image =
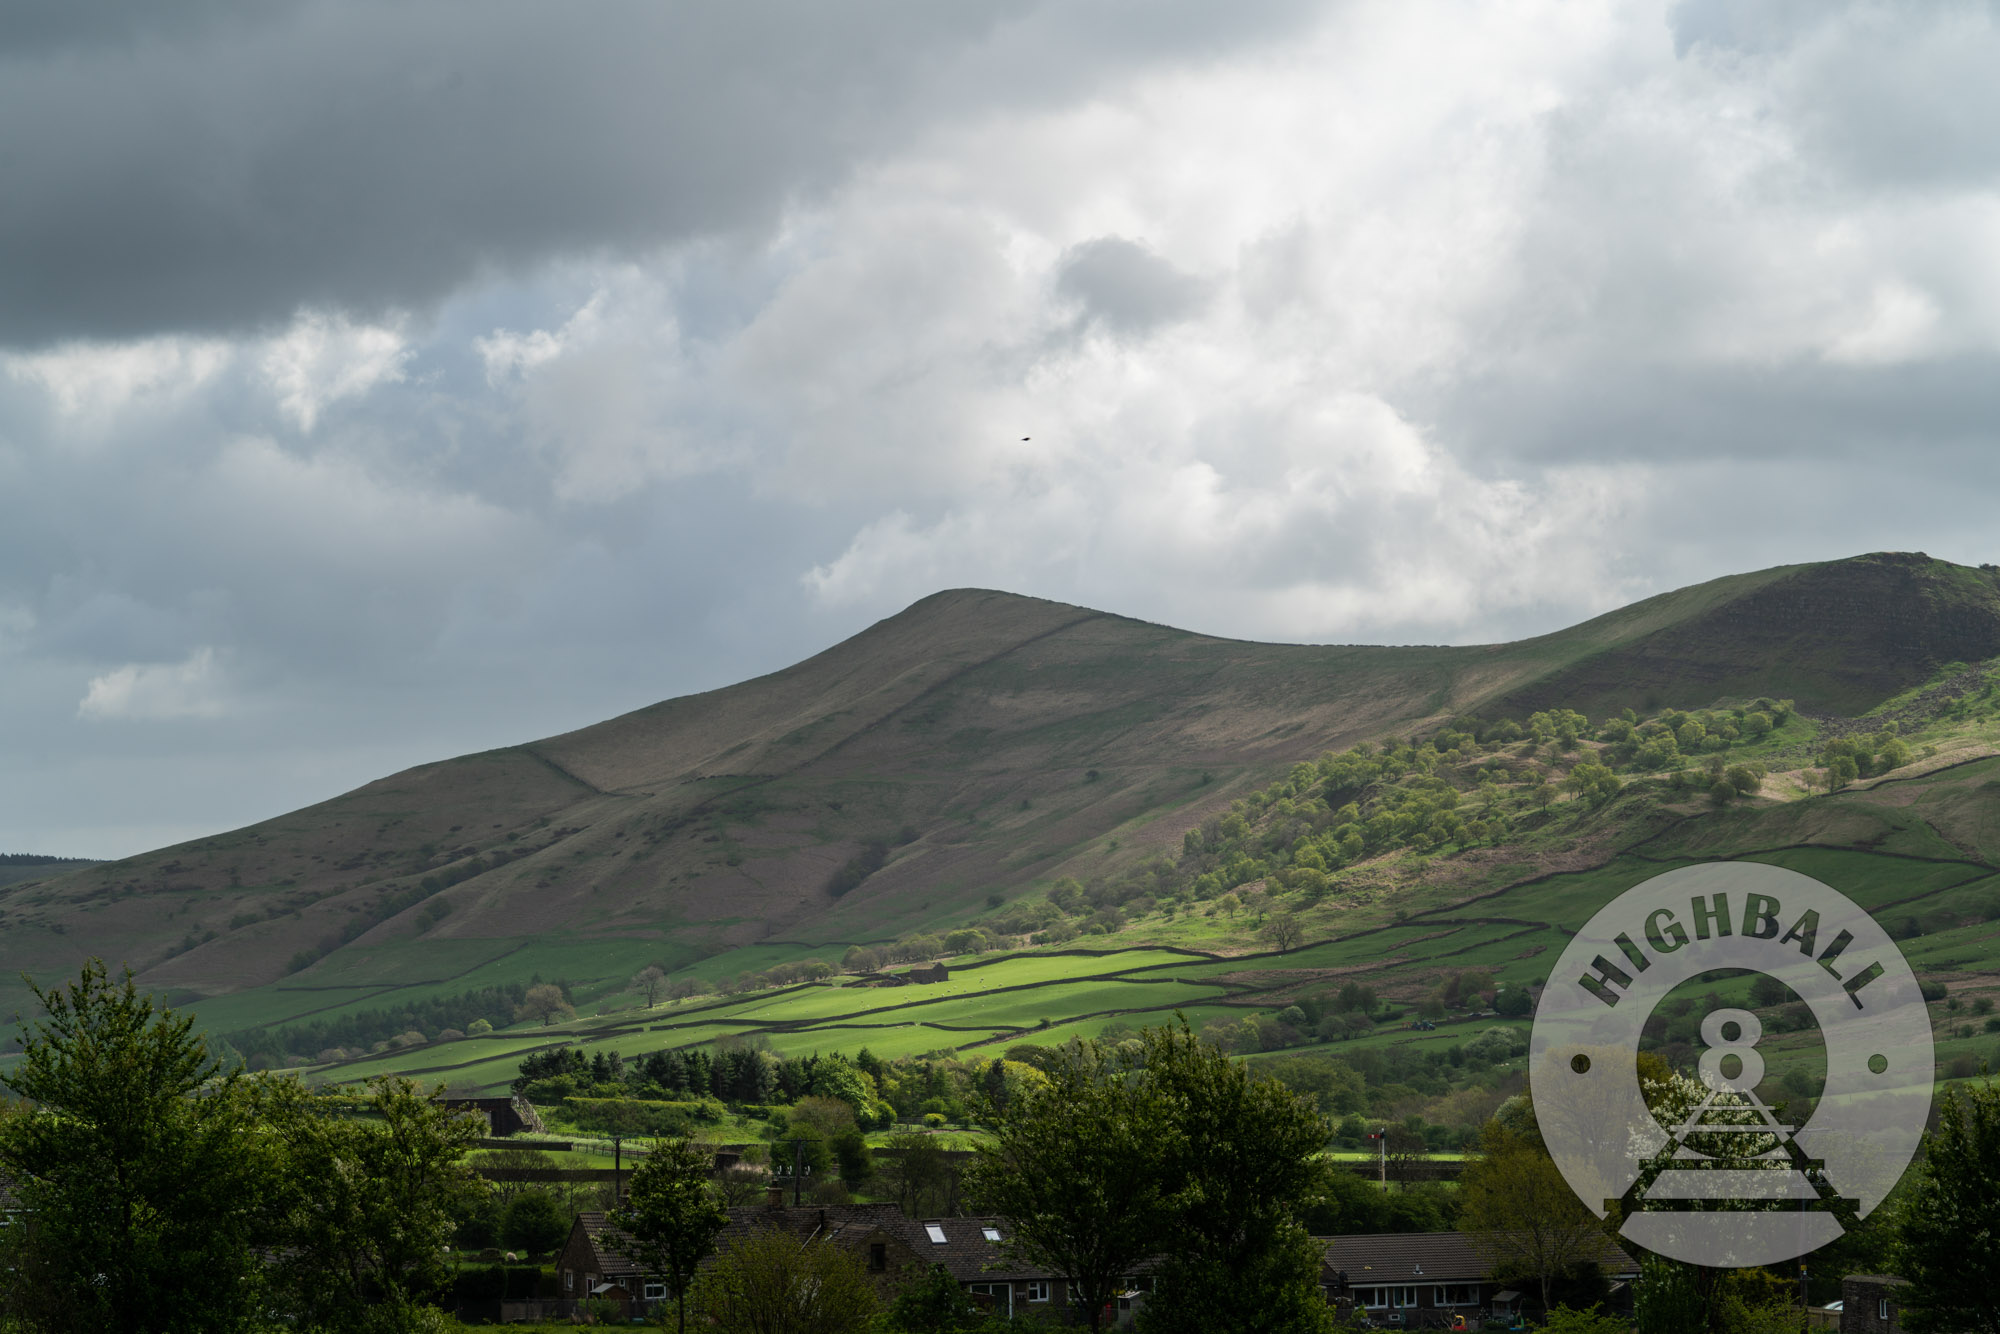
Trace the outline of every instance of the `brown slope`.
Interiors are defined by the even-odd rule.
[[[1917,553],[1876,553],[1841,561],[1767,571],[1757,583],[1692,615],[1674,616],[1645,634],[1621,640],[1500,697],[1498,707],[1519,712],[1562,705],[1599,715],[1622,707],[1701,706],[1719,699],[1781,694],[1811,713],[1856,715],[1952,661],[1978,661],[2000,654],[2000,570],[1961,567]]]

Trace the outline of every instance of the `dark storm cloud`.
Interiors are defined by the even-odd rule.
[[[266,326],[312,304],[368,312],[428,305],[482,271],[521,269],[553,255],[627,249],[760,224],[948,114],[1064,96],[1119,62],[1167,59],[1269,34],[1294,17],[1292,3],[1212,7],[1049,6],[886,0],[837,5],[795,0],[709,5],[610,0],[579,8],[519,0],[305,3],[270,11],[213,0],[164,18],[157,5],[34,5],[7,18],[0,67],[0,343],[31,346],[59,339]]]

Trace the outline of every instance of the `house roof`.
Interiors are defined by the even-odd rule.
[[[958,1282],[1004,1282],[1055,1277],[1048,1272],[1008,1262],[1001,1243],[1011,1232],[1006,1221],[995,1217],[910,1220],[893,1204],[858,1204],[842,1206],[748,1207],[729,1210],[729,1221],[717,1238],[718,1249],[767,1229],[780,1227],[805,1241],[816,1238],[839,1245],[860,1246],[869,1237],[883,1233],[906,1246],[921,1262],[942,1264]],[[617,1233],[603,1212],[583,1212],[576,1217],[592,1248],[596,1270],[612,1280],[639,1276],[639,1267],[615,1249]]]
[[[1455,1232],[1357,1235],[1316,1238],[1324,1247],[1324,1267],[1329,1272],[1346,1271],[1349,1285],[1449,1281],[1477,1281],[1487,1277],[1491,1263],[1467,1234]],[[1616,1278],[1638,1274],[1638,1264],[1607,1238],[1601,1240],[1597,1253],[1591,1257],[1605,1274]]]
[[[796,1235],[803,1242],[816,1239],[857,1246],[865,1236],[881,1231],[909,1243],[902,1214],[894,1204],[861,1204],[841,1206],[811,1206],[774,1209],[764,1206],[730,1209],[729,1220],[717,1237],[717,1249],[775,1227]],[[608,1278],[636,1277],[641,1268],[615,1248],[619,1235],[603,1212],[582,1212],[576,1216],[591,1246],[597,1270]]]
[[[1009,1262],[1001,1244],[1011,1233],[1006,1221],[996,1217],[968,1217],[914,1221],[897,1217],[897,1235],[926,1263],[941,1263],[960,1283],[1048,1278],[1046,1272]]]

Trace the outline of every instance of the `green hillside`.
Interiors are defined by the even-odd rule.
[[[212,1032],[262,1035],[266,1057],[299,1055],[281,1034],[355,1017],[430,1037],[484,1017],[505,1033],[393,1057],[480,1083],[548,1034],[512,1024],[513,999],[532,981],[560,981],[591,1024],[629,1025],[627,980],[646,964],[706,986],[814,960],[833,968],[857,945],[915,958],[962,930],[987,961],[965,975],[1001,977],[1021,950],[1182,948],[1200,954],[1126,967],[1127,956],[1035,955],[1050,976],[929,1015],[924,1004],[860,1015],[824,985],[786,994],[839,1013],[746,1012],[747,997],[687,999],[645,1020],[648,1043],[763,1030],[775,1045],[832,1041],[819,1030],[896,1034],[895,1050],[994,1043],[1192,1006],[1204,1017],[1237,1017],[1272,995],[1269,919],[1294,919],[1312,944],[1281,959],[1302,984],[1368,969],[1386,994],[1412,993],[1446,956],[1526,975],[1542,942],[1521,933],[1581,921],[1579,907],[1674,859],[1827,845],[1867,860],[1921,846],[1975,868],[1991,855],[1965,775],[1913,778],[1918,755],[1893,780],[1938,796],[1900,804],[1852,790],[1802,801],[1797,777],[1852,717],[1890,701],[1909,719],[1903,742],[1969,754],[1980,745],[1978,701],[1985,677],[1945,667],[2000,655],[2000,577],[1918,556],[1879,555],[1732,577],[1660,596],[1556,634],[1500,646],[1402,648],[1244,644],[999,592],[944,592],[786,671],[546,740],[409,770],[273,822],[0,890],[0,971],[52,976],[92,954],[130,962],[147,985],[195,1008]],[[1713,741],[1762,698],[1792,702],[1782,726],[1664,755],[1644,737],[1612,739],[1619,710],[1710,709]],[[1706,766],[1715,757],[1766,769],[1748,798],[1713,808]],[[1618,770],[1626,791],[1598,805],[1593,791],[1542,793],[1586,758]],[[1354,760],[1350,746],[1442,735],[1445,751],[1396,745]]]
[[[1179,853],[1085,883],[1061,878],[1040,892],[991,907],[943,939],[924,934],[847,950],[799,941],[728,952],[680,971],[681,994],[650,1006],[621,982],[570,988],[580,1016],[546,1026],[499,1013],[496,1032],[476,1037],[395,1034],[336,1050],[340,1016],[384,1014],[361,999],[294,1025],[231,1034],[260,1063],[310,1059],[322,1077],[345,1079],[391,1070],[489,1090],[506,1086],[526,1055],[562,1044],[626,1056],[749,1040],[782,1056],[835,1052],[987,1062],[1018,1046],[1165,1022],[1178,1012],[1222,1043],[1275,1060],[1335,1052],[1349,1066],[1377,1052],[1404,1105],[1441,1123],[1491,1110],[1473,1095],[1519,1064],[1526,1019],[1491,1014],[1499,996],[1530,996],[1570,934],[1615,893],[1678,865],[1733,857],[1780,864],[1826,881],[1887,922],[1932,989],[1940,1078],[2000,1056],[2000,659],[1944,669],[1861,719],[1808,718],[1779,699],[1587,722],[1568,710],[1454,723],[1413,745],[1366,746],[1309,758],[1183,836]],[[1744,980],[1715,979],[1705,989],[1765,1012],[1772,1097],[1813,1095],[1825,1070],[1815,1034]],[[856,985],[853,973],[943,955],[952,975],[946,982],[885,988]],[[1649,1033],[1669,1060],[1691,1059],[1693,1035],[1666,1006]],[[1380,1000],[1362,1021],[1335,996],[1358,985]]]

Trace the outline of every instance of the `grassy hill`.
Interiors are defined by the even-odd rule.
[[[1017,944],[1082,927],[1047,920],[1050,887],[1141,889],[1091,924],[1090,945],[1145,955],[1034,954],[1026,963],[995,957],[966,977],[1048,969],[989,998],[958,991],[934,1014],[894,993],[809,987],[773,999],[684,1001],[648,1042],[750,1030],[810,1046],[839,1031],[897,1033],[899,1046],[1062,1032],[1181,1004],[1231,1015],[1305,968],[1318,977],[1399,961],[1417,970],[1447,956],[1529,966],[1540,943],[1519,933],[1574,926],[1601,897],[1683,856],[1770,855],[1823,843],[1891,859],[1890,844],[1953,849],[1967,875],[1993,854],[1976,814],[1990,791],[1935,796],[1939,823],[1881,828],[1917,807],[1849,792],[1801,801],[1780,766],[1870,709],[1892,706],[1951,730],[1949,746],[1978,748],[1976,717],[1938,712],[1984,687],[1976,670],[1943,671],[2000,655],[2000,574],[1907,555],[1880,555],[1741,575],[1666,594],[1534,641],[1470,648],[1267,645],[1221,640],[1044,601],[979,590],[941,593],[790,669],[726,689],[664,703],[564,736],[420,767],[261,825],[0,890],[0,972],[54,976],[90,954],[131,962],[144,983],[196,1008],[212,1031],[273,1030],[360,1013],[420,1018],[452,999],[560,978],[586,1014],[632,1005],[623,983],[645,963],[709,982],[971,924]],[[1751,703],[1759,696],[1794,702],[1790,728],[1732,744],[1731,759],[1772,760],[1749,809],[1712,810],[1698,792],[1632,793],[1601,807],[1528,811],[1542,782],[1575,767],[1520,753],[1533,739],[1476,741],[1453,781],[1476,795],[1482,765],[1505,792],[1485,840],[1375,846],[1303,890],[1278,883],[1305,871],[1272,781],[1360,741],[1437,734],[1462,716],[1521,720],[1550,707],[1606,715]],[[509,1033],[397,1055],[392,1062],[485,1081],[544,1032]],[[1318,944],[1262,963],[1256,916],[1289,909]],[[1904,785],[1945,795],[1972,781],[1972,764]],[[1206,916],[1208,906],[1262,887],[1258,906]],[[1415,790],[1402,774],[1373,776],[1358,792]],[[604,1038],[637,1022],[600,1012]],[[853,998],[906,1007],[850,1013]],[[1164,944],[1215,957],[1155,956]]]
[[[341,1080],[389,1071],[497,1091],[532,1053],[568,1045],[588,1055],[727,1048],[746,1041],[792,1058],[827,1052],[956,1068],[963,1084],[997,1058],[1076,1035],[1110,1036],[1182,1015],[1214,1040],[1254,1056],[1307,1093],[1361,1073],[1374,1120],[1415,1117],[1433,1144],[1455,1144],[1519,1084],[1528,1020],[1500,998],[1531,996],[1574,929],[1611,896],[1666,869],[1724,857],[1768,862],[1818,877],[1854,898],[1891,927],[1931,996],[1939,1079],[1967,1077],[2000,1059],[2000,661],[1945,670],[1855,722],[1780,715],[1766,731],[1757,705],[1642,717],[1628,733],[1615,720],[1569,735],[1573,716],[1535,714],[1524,730],[1489,724],[1484,738],[1446,727],[1417,745],[1360,752],[1322,756],[1242,800],[1143,874],[1050,890],[983,914],[987,933],[912,955],[947,954],[949,981],[875,988],[837,972],[877,962],[802,946],[731,952],[690,969],[704,989],[651,1004],[626,989],[579,995],[584,1013],[547,1026],[526,1022],[485,1034],[325,1053],[318,1074]],[[1765,1018],[1768,1102],[1816,1099],[1825,1077],[1824,1044],[1788,994],[1760,994],[1751,977],[1700,977],[1660,1007],[1647,1027],[1649,1045],[1684,1067],[1698,1051],[1692,1025],[1720,1002],[1756,1008]],[[1316,854],[1358,790],[1360,815],[1398,810],[1410,817],[1328,874]],[[1398,792],[1455,792],[1479,818],[1450,833],[1435,808],[1420,822]],[[1704,724],[1691,753],[1663,763],[1648,747],[1690,721]],[[1361,1018],[1337,994],[1359,986],[1380,1000]],[[1840,785],[1839,759],[1860,755],[1869,774]],[[1254,879],[1209,878],[1247,856]],[[607,1108],[602,1090],[559,1114]],[[1718,792],[1710,771],[1744,777]],[[1547,778],[1584,776],[1547,793]],[[272,1035],[236,1035],[255,1048]]]

